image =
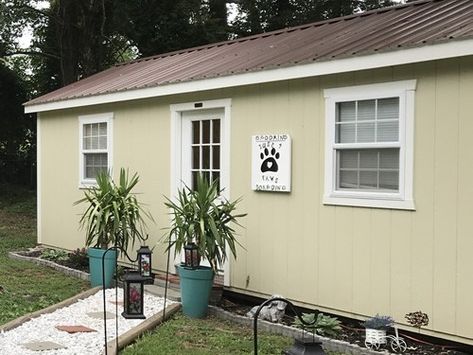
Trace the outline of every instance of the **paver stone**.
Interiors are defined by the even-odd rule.
[[[64,325],[59,325],[55,327],[55,328],[61,331],[65,331],[71,334],[77,333],[92,332],[96,332],[96,330],[92,329],[82,325],[76,325],[72,326]]]
[[[101,311],[97,312],[90,312],[86,313],[89,317],[97,319],[103,319],[104,317],[104,313]],[[106,315],[106,319],[115,319],[115,314],[110,312],[106,312],[105,315]]]
[[[60,344],[49,341],[33,341],[35,342],[31,342],[23,344],[23,348],[24,347],[29,350],[36,351],[55,350],[60,349],[64,349],[68,348]]]

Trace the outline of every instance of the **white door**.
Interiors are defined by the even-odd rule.
[[[201,110],[181,112],[181,186],[185,185],[192,189],[196,187],[197,176],[201,173],[209,179],[219,181],[219,189],[225,189],[221,194],[228,199],[227,193],[228,189],[225,183],[227,180],[228,172],[222,168],[228,165],[224,160],[224,127],[224,109],[206,109]],[[202,260],[200,265],[211,266],[207,260]],[[183,261],[183,255],[181,255],[181,261]]]

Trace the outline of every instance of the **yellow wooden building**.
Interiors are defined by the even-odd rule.
[[[163,196],[172,196],[183,183],[192,184],[192,178],[199,170],[219,178],[228,198],[242,197],[241,211],[248,213],[239,237],[244,248],[224,268],[225,286],[232,291],[264,297],[278,293],[304,306],[360,319],[377,313],[393,316],[401,327],[409,329],[404,314],[420,310],[430,315],[430,324],[420,332],[473,345],[473,229],[472,224],[473,168],[473,3],[468,0],[428,0],[147,58],[121,64],[25,104],[26,112],[38,112],[38,243],[71,250],[84,245],[85,238],[78,225],[80,207],[72,205],[94,181],[96,171],[106,168],[117,174],[121,166],[140,173],[140,200],[147,203],[157,223],[150,226],[150,244],[157,244],[169,222]],[[166,268],[162,245],[154,251],[154,267],[160,271]]]

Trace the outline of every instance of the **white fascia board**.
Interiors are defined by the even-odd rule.
[[[473,55],[473,39],[470,39],[406,49],[401,49],[396,51],[334,60],[330,61],[310,63],[275,69],[269,69],[260,71],[192,81],[113,93],[40,104],[25,106],[25,113],[41,112],[109,103],[188,93],[248,85],[326,75],[415,63]]]

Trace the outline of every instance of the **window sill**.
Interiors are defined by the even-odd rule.
[[[83,181],[79,183],[78,187],[80,190],[89,189],[87,188],[97,187],[97,184],[95,180],[93,181]]]
[[[333,196],[324,196],[323,203],[325,205],[334,205],[356,207],[378,208],[385,209],[393,209],[414,211],[416,210],[415,205],[413,200],[389,199],[358,198],[349,197]]]

